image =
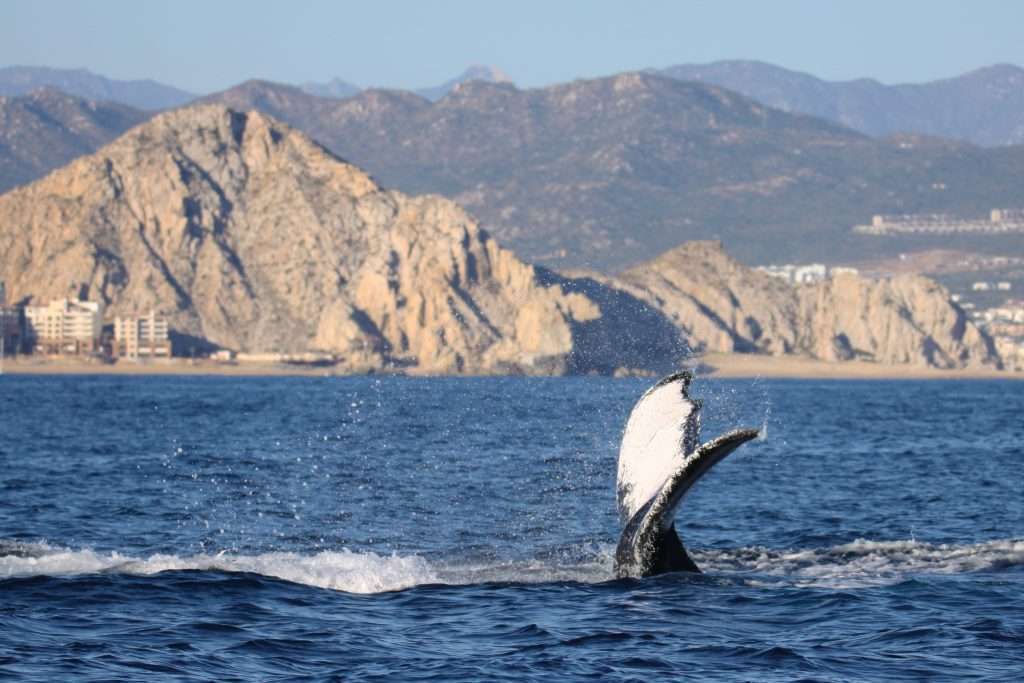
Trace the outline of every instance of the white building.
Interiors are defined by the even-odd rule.
[[[27,333],[35,350],[52,354],[71,354],[90,353],[98,350],[102,331],[102,318],[103,308],[101,303],[71,299],[53,300],[48,306],[26,306],[25,311]]]
[[[844,266],[837,266],[830,269],[830,276],[833,277],[847,275],[855,276],[859,274],[859,270],[857,268]]]
[[[785,264],[779,265],[758,266],[757,270],[769,275],[786,281],[792,284],[814,283],[824,280],[828,274],[828,268],[823,264],[809,264],[805,265]],[[856,269],[841,269],[856,273]]]
[[[824,280],[827,275],[827,267],[823,264],[810,264],[795,268],[793,277],[795,283],[809,283],[818,282]]]
[[[114,341],[113,352],[115,356],[132,358],[147,357],[171,357],[171,345],[169,339],[169,329],[167,319],[151,311],[147,316],[135,317],[116,317],[114,325]]]

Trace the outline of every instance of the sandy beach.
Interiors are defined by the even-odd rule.
[[[16,359],[4,359],[3,372],[7,374],[42,374],[61,375],[65,374],[144,375],[207,375],[230,376],[320,376],[334,374],[332,367],[267,363],[227,363],[204,360],[176,359],[136,362],[123,360],[112,364],[65,358],[35,358],[24,357]]]
[[[857,361],[841,363],[828,362],[807,358],[715,353],[705,355],[697,359],[700,374],[729,378],[880,379],[1024,379],[1024,372],[999,371],[983,369],[951,370],[901,365],[889,365]],[[8,374],[194,375],[233,376],[326,376],[352,374],[329,366],[257,362],[227,363],[205,360],[177,359],[136,362],[123,360],[112,364],[65,358],[40,358],[26,357],[4,359],[2,372]]]
[[[985,369],[947,370],[926,367],[903,365],[891,365],[858,361],[837,363],[793,356],[779,357],[745,354],[714,354],[701,356],[702,370],[717,377],[744,378],[756,377],[775,378],[840,379],[1024,379],[1024,372],[1001,371]]]

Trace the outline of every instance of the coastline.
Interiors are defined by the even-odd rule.
[[[829,379],[847,380],[852,379],[991,379],[1024,380],[1024,372],[1002,371],[987,369],[948,370],[906,365],[889,365],[859,361],[837,363],[793,356],[781,357],[741,354],[711,353],[695,359],[699,374],[720,378]],[[36,358],[3,359],[3,374],[20,375],[170,375],[262,377],[281,376],[318,377],[356,375],[364,373],[343,372],[334,367],[260,362],[228,363],[205,360],[176,359],[140,362],[123,361],[111,364],[64,358]],[[399,374],[386,371],[377,371],[381,374]],[[413,370],[410,375],[424,375]]]
[[[710,376],[724,378],[823,379],[835,379],[839,380],[862,379],[890,380],[897,379],[990,379],[1024,380],[1024,372],[975,368],[954,370],[906,365],[892,365],[860,361],[832,362],[795,356],[766,356],[750,354],[710,353],[699,358],[703,370]]]

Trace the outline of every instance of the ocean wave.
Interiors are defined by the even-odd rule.
[[[120,573],[138,575],[151,575],[166,571],[197,570],[201,571],[246,572],[311,586],[355,593],[375,593],[398,590],[418,585],[442,582],[426,560],[418,556],[380,555],[372,552],[358,553],[345,550],[304,555],[288,552],[271,552],[258,555],[234,555],[225,553],[184,556],[156,554],[146,558],[138,558],[118,553],[101,554],[88,549],[76,550],[50,546],[46,543],[17,544],[1,543],[0,548],[0,578],[39,576],[67,576],[104,573]]]
[[[892,583],[903,580],[913,575],[950,574],[995,570],[1015,566],[1024,566],[1024,539],[1003,539],[971,544],[933,544],[912,540],[876,541],[860,539],[833,547],[782,550],[760,547],[693,552],[695,560],[705,571],[719,573],[746,573],[780,578],[797,585],[818,585],[831,588],[854,587]]]
[[[43,542],[27,543],[0,540],[0,579],[111,573],[151,575],[166,571],[188,570],[251,573],[305,585],[354,593],[376,593],[400,590],[426,584],[535,583],[562,582],[598,583],[613,580],[613,546],[596,545],[563,558],[467,563],[431,562],[418,555],[388,555],[371,552],[327,551],[307,555],[291,552],[269,552],[253,556],[222,553],[185,556],[158,554],[143,558],[117,553],[98,553],[89,549],[68,549]],[[930,544],[913,540],[893,541],[857,541],[832,547],[782,550],[760,547],[694,550],[691,555],[707,574],[732,575],[762,586],[817,586],[831,588],[851,588],[894,583],[915,575],[967,573],[1024,565],[1024,539],[1005,539],[972,544]]]

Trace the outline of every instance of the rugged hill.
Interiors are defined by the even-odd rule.
[[[148,114],[126,106],[109,102],[95,102],[67,95],[52,89],[41,89],[21,97],[0,97],[0,192],[33,180],[81,155],[89,153],[120,135],[129,128],[148,118]]]
[[[934,283],[920,278],[873,282],[852,277],[809,288],[793,288],[729,259],[717,243],[686,244],[614,279],[598,275],[564,275],[525,264],[494,241],[459,206],[439,196],[413,197],[379,188],[365,173],[335,157],[302,134],[262,114],[207,104],[167,113],[137,127],[97,153],[79,159],[39,181],[0,196],[0,269],[11,299],[44,301],[73,293],[104,301],[109,317],[158,309],[168,314],[174,332],[243,351],[336,353],[349,370],[398,367],[424,372],[611,373],[621,368],[658,372],[677,365],[687,350],[730,350],[955,367],[997,362],[987,341]]]
[[[1008,64],[989,66],[956,77],[919,84],[886,85],[871,79],[834,82],[761,62],[738,60],[674,66],[661,70],[661,74],[687,81],[700,81],[734,90],[775,108],[824,118],[872,135],[908,133],[958,139],[986,146],[1024,144],[1024,69]]]
[[[386,185],[414,193],[440,193],[466,206],[498,237],[531,260],[555,267],[588,267],[610,272],[640,262],[690,239],[721,239],[733,255],[748,263],[860,260],[937,247],[1024,256],[1024,236],[877,237],[854,234],[849,229],[875,213],[944,212],[967,216],[985,215],[992,207],[1021,205],[1017,180],[1024,171],[1024,146],[986,149],[928,138],[873,139],[824,121],[777,111],[720,88],[644,74],[623,75],[534,90],[478,81],[462,84],[436,103],[405,91],[370,90],[344,100],[316,97],[292,87],[252,81],[209,98],[240,110],[257,109],[303,130]],[[46,163],[30,164],[0,148],[0,161],[12,183],[35,177],[51,167]],[[39,143],[16,132],[30,156],[47,154],[47,135]],[[60,143],[60,125],[51,132]]]
[[[819,119],[784,113],[717,87],[637,73],[530,90],[476,81],[460,85],[436,103],[399,91],[366,91],[343,101],[317,99],[290,87],[254,82],[210,97],[238,108],[255,108],[292,123],[385,183],[410,192],[443,193],[470,209],[504,242],[529,259],[559,267],[590,267],[608,272],[644,260],[687,240],[715,238],[746,263],[855,259],[934,246],[928,238],[881,238],[851,234],[850,228],[877,213],[936,212],[979,216],[995,206],[1017,206],[1021,199],[1015,179],[1024,171],[1024,146],[987,150],[965,144],[921,138],[874,139]],[[1005,238],[941,238],[944,246],[1024,253],[1024,238],[1018,235]]]
[[[163,113],[114,142],[35,183],[0,196],[0,266],[11,300],[43,300],[81,293],[106,303],[109,316],[163,309],[176,332],[202,338],[220,346],[247,351],[324,351],[341,355],[349,368],[405,366],[428,372],[495,371],[559,372],[607,369],[616,358],[600,356],[614,345],[602,340],[611,321],[586,294],[569,291],[557,277],[537,271],[500,247],[451,201],[437,196],[413,197],[380,189],[364,172],[336,158],[303,135],[259,113],[241,114],[216,105]],[[671,334],[649,355],[661,364],[673,362]]]
[[[666,252],[652,261],[626,271],[619,277],[619,286],[663,313],[677,326],[694,350],[802,355],[832,361],[858,360],[951,368],[971,366],[998,366],[1000,361],[993,344],[950,299],[949,293],[930,279],[910,275],[874,280],[845,273],[820,283],[795,286],[737,263],[715,242],[692,242]]]
[[[20,96],[41,88],[55,88],[71,95],[90,100],[117,102],[132,107],[145,110],[159,110],[180,106],[195,99],[196,95],[149,79],[126,81],[106,78],[84,69],[58,69],[43,67],[12,66],[0,68],[0,96]]]

